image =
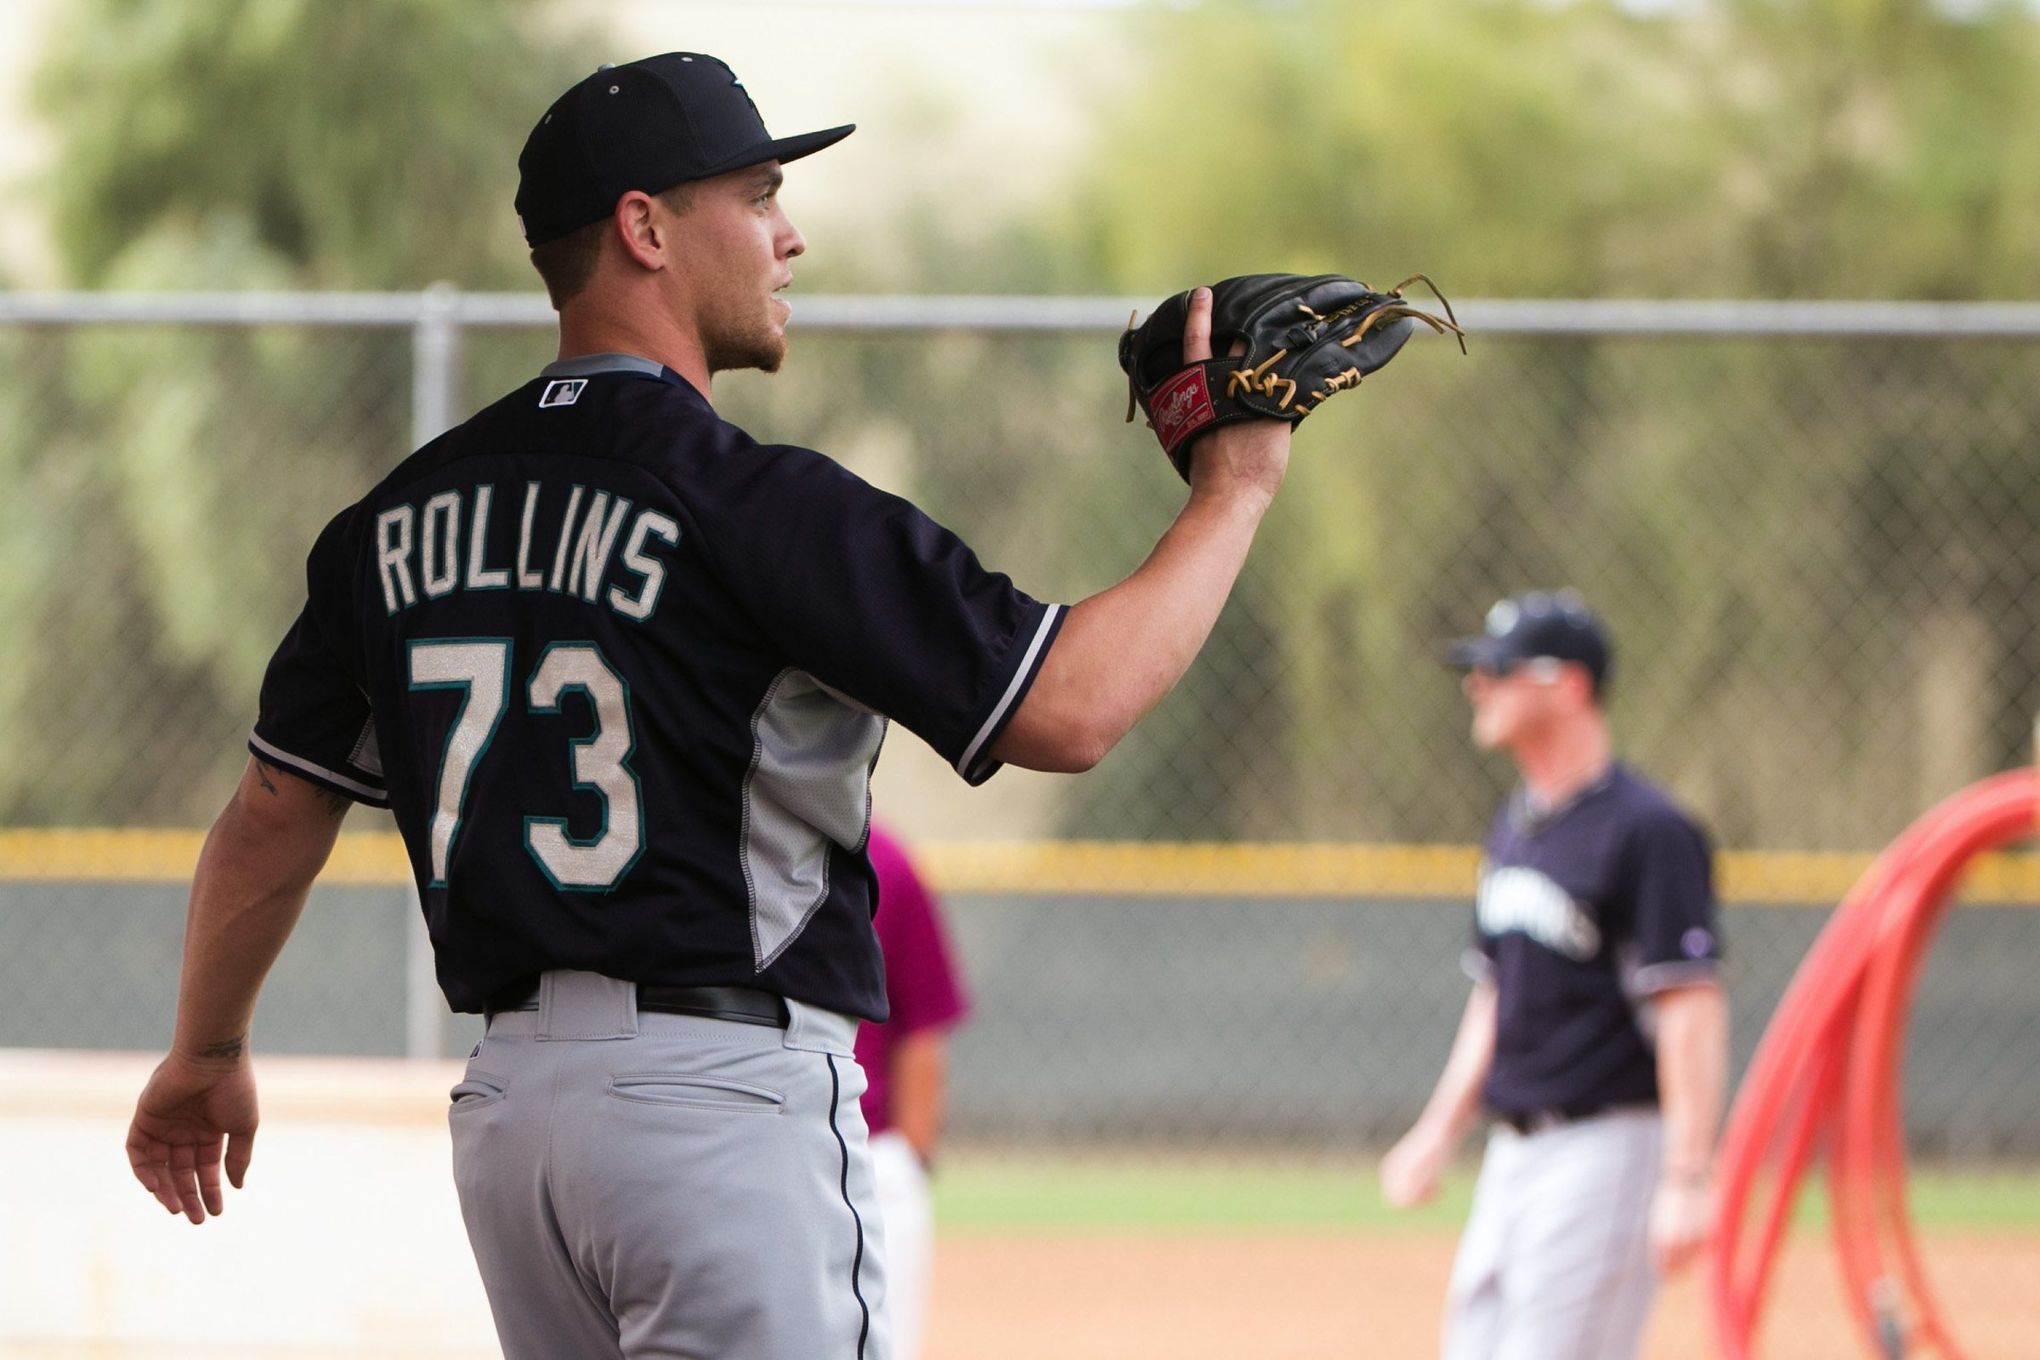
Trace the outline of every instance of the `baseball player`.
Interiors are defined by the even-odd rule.
[[[1708,845],[1703,835],[1659,788],[1614,759],[1602,704],[1612,659],[1604,628],[1574,593],[1532,593],[1494,606],[1483,635],[1454,644],[1453,657],[1464,670],[1475,744],[1508,753],[1522,780],[1495,818],[1485,842],[1467,970],[1475,981],[1450,1056],[1421,1117],[1381,1164],[1384,1196],[1399,1207],[1429,1198],[1463,1136],[1483,1108],[1493,1122],[1471,1212],[1451,1278],[1442,1351],[1448,1360],[1613,1360],[1636,1353],[1657,1274],[1676,1270],[1702,1247],[1708,1222],[1710,1161],[1725,1086],[1727,1025]]]
[[[929,1174],[945,1118],[949,1032],[967,1016],[968,1002],[946,936],[937,900],[921,879],[902,845],[875,826],[867,847],[879,888],[875,926],[884,962],[889,1019],[883,1024],[861,1026],[855,1054],[869,1081],[862,1102],[885,1233],[894,1360],[918,1360],[925,1324],[934,1242]]]
[[[201,1223],[248,1170],[257,1120],[248,1035],[258,993],[353,802],[391,808],[410,857],[448,1003],[489,1020],[450,1108],[456,1187],[505,1353],[512,1359],[669,1356],[802,1360],[887,1356],[882,1254],[852,1041],[857,1021],[887,1014],[866,847],[869,775],[891,718],[929,742],[972,785],[1009,762],[1047,771],[1089,768],[1174,685],[1206,638],[1288,463],[1290,425],[1265,418],[1224,425],[1196,442],[1189,500],[1149,558],[1125,580],[1069,608],[1032,599],[919,511],[809,450],[759,443],[715,414],[710,383],[725,369],[778,369],[787,348],[785,289],[807,244],[779,200],[784,166],[844,138],[851,126],[775,139],[729,67],[706,54],[670,53],[593,73],[546,109],[522,150],[516,203],[534,262],[560,315],[559,360],[411,456],[321,532],[307,560],[308,599],[264,677],[246,774],[210,834],[194,878],[173,1047],[140,1096],[127,1144],[133,1173],[168,1209]],[[1200,289],[1183,332],[1186,360],[1210,356],[1210,291]]]

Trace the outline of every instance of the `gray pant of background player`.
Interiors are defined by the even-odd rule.
[[[492,1016],[450,1110],[455,1178],[466,1224],[507,1360],[615,1357],[702,1360],[886,1360],[890,1351],[883,1306],[882,1245],[859,1099],[866,1081],[852,1057],[855,1021],[793,1002],[787,1029],[637,1010],[634,985],[586,973],[553,972],[542,978],[537,1009]]]
[[[1648,1244],[1648,1220],[1661,1157],[1662,1121],[1657,1110],[1633,1107],[1526,1134],[1499,1125],[1491,1132],[1469,1219],[1451,1276],[1442,1353],[1446,1360],[1630,1360],[1637,1352],[1656,1281]]]

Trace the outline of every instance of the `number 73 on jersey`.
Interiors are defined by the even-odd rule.
[[[597,794],[605,812],[600,830],[590,838],[571,837],[566,816],[524,816],[524,846],[555,886],[570,891],[609,891],[624,877],[642,852],[645,837],[639,780],[627,763],[634,747],[628,685],[592,642],[555,642],[547,646],[526,684],[520,721],[531,727],[530,716],[560,713],[562,696],[573,690],[585,695],[596,717],[593,732],[570,740],[573,786]],[[460,701],[439,764],[430,829],[431,887],[445,887],[453,844],[460,833],[473,778],[496,740],[510,703],[511,641],[499,638],[419,639],[408,643],[408,681],[411,692],[457,690]]]

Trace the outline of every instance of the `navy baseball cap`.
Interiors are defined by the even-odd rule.
[[[1552,592],[1536,591],[1498,602],[1488,611],[1482,635],[1455,641],[1449,647],[1450,660],[1460,668],[1504,675],[1531,659],[1546,658],[1581,664],[1590,672],[1597,693],[1605,686],[1612,664],[1611,648],[1605,630],[1577,592],[1566,590]]]
[[[633,190],[652,193],[768,161],[792,161],[848,137],[855,124],[773,139],[744,87],[725,62],[701,53],[671,52],[600,69],[562,94],[533,128],[519,157],[520,184],[514,201],[528,245],[534,248],[609,215],[622,195]]]

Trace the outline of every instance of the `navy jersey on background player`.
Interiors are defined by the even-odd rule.
[[[413,864],[444,990],[455,1011],[477,1011],[545,969],[579,969],[637,982],[750,985],[870,1020],[885,1018],[883,974],[872,929],[868,780],[890,717],[919,734],[973,784],[998,768],[987,753],[1038,671],[1064,610],[1029,598],[923,513],[809,450],[756,444],[671,371],[632,356],[599,354],[561,363],[416,453],[322,533],[307,563],[309,600],[266,674],[251,750],[324,786],[393,811]]]
[[[1659,1097],[1654,1042],[1646,1032],[1649,996],[1668,987],[1716,980],[1721,956],[1706,837],[1661,790],[1620,763],[1557,810],[1534,816],[1519,790],[1500,810],[1485,840],[1468,972],[1497,984],[1496,1043],[1482,1098],[1488,1108],[1508,1113],[1583,1112],[1614,1106],[1655,1103]]]

